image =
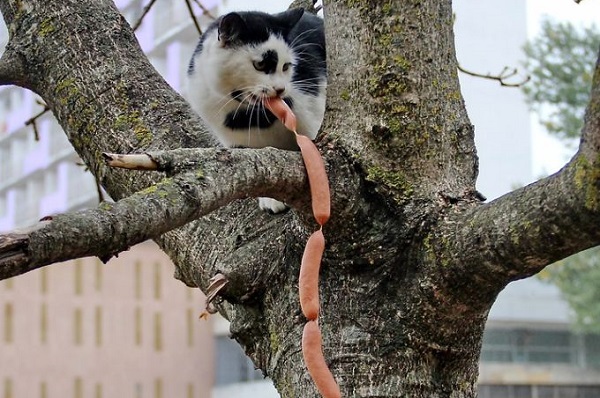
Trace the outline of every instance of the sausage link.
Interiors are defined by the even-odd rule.
[[[304,162],[308,175],[311,194],[312,209],[315,218],[319,225],[325,224],[328,220],[330,216],[330,193],[328,179],[322,158],[318,150],[312,141],[307,137],[302,135],[296,134],[296,139],[301,151]]]
[[[296,132],[297,127],[297,123],[296,116],[287,104],[279,97],[268,97],[263,100],[264,106],[269,110],[291,131]]]
[[[302,350],[305,363],[309,373],[314,381],[319,391],[324,398],[341,398],[341,393],[338,385],[328,367],[325,361],[322,350],[322,340],[320,331],[316,321],[308,321],[304,327],[302,339]]]
[[[305,317],[309,320],[317,320],[319,312],[319,273],[322,255],[325,247],[325,241],[321,228],[310,236],[307,242],[302,259],[299,277],[299,293],[301,309]]]

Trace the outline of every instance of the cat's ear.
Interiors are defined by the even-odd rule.
[[[233,12],[222,17],[219,23],[218,30],[218,39],[222,46],[235,45],[239,40],[242,33],[246,28],[246,24],[241,15],[237,13]]]
[[[296,9],[291,9],[281,13],[277,14],[277,17],[288,30],[294,27],[302,17],[304,13],[304,8],[294,8]]]

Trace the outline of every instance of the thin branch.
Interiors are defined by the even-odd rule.
[[[98,197],[99,204],[105,201],[106,199],[101,185],[99,181],[94,176],[94,180]]]
[[[35,141],[39,141],[39,132],[37,126],[37,119],[38,119],[45,114],[50,110],[49,106],[45,104],[41,104],[44,106],[43,110],[39,112],[35,115],[29,119],[24,122],[25,126],[27,126],[31,125],[33,129],[35,138]]]
[[[150,0],[150,1],[144,8],[142,12],[142,14],[138,20],[132,27],[133,31],[136,31],[141,25],[144,19],[154,5],[156,1],[157,0]]]
[[[198,0],[194,0],[194,1],[202,11],[204,15],[205,15],[211,19],[215,20],[216,19],[204,5]]]
[[[190,16],[194,24],[199,35],[202,35],[202,30],[201,28],[194,12],[191,5],[190,0],[185,0],[186,5]]]
[[[531,78],[529,75],[519,82],[515,83],[508,83],[506,80],[518,75],[518,70],[515,68],[504,67],[500,73],[496,75],[488,73],[489,74],[481,74],[476,72],[470,71],[464,68],[460,65],[458,65],[458,68],[461,72],[471,76],[476,77],[497,81],[499,82],[501,86],[508,87],[520,87],[528,82]]]
[[[211,212],[236,199],[259,196],[270,196],[304,208],[308,205],[308,184],[300,153],[269,148],[261,149],[183,149],[150,154],[162,170],[178,171],[175,175],[115,203],[103,202],[95,209],[68,214],[56,215],[32,232],[0,235],[0,279],[11,277],[53,263],[70,259],[93,255],[105,260],[131,246],[170,231]]]

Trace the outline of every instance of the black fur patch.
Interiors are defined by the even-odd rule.
[[[242,99],[244,92],[240,90],[234,90],[234,91],[230,93],[231,97],[235,100],[239,102],[241,102],[243,98]]]
[[[275,73],[277,68],[278,60],[278,53],[274,50],[269,50],[262,54],[263,58],[261,62],[263,66],[261,69],[264,73],[269,74]]]
[[[295,26],[293,27],[285,38],[286,42],[291,46],[295,54],[301,58],[294,63],[294,74],[292,78],[295,87],[307,94],[315,96],[319,95],[319,87],[326,79],[327,72],[326,65],[326,51],[323,20],[315,15],[305,13]]]

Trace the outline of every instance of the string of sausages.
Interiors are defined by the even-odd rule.
[[[264,104],[290,131],[294,132],[307,172],[310,188],[313,215],[320,228],[309,237],[302,258],[299,279],[299,293],[301,309],[307,321],[304,327],[302,339],[302,352],[307,369],[321,395],[325,398],[341,398],[340,389],[325,361],[322,349],[322,341],[321,332],[318,325],[319,305],[319,274],[321,261],[325,246],[323,227],[330,217],[330,194],[329,185],[323,161],[319,152],[314,144],[308,137],[298,134],[296,130],[297,125],[295,115],[286,103],[278,97],[264,99]]]

